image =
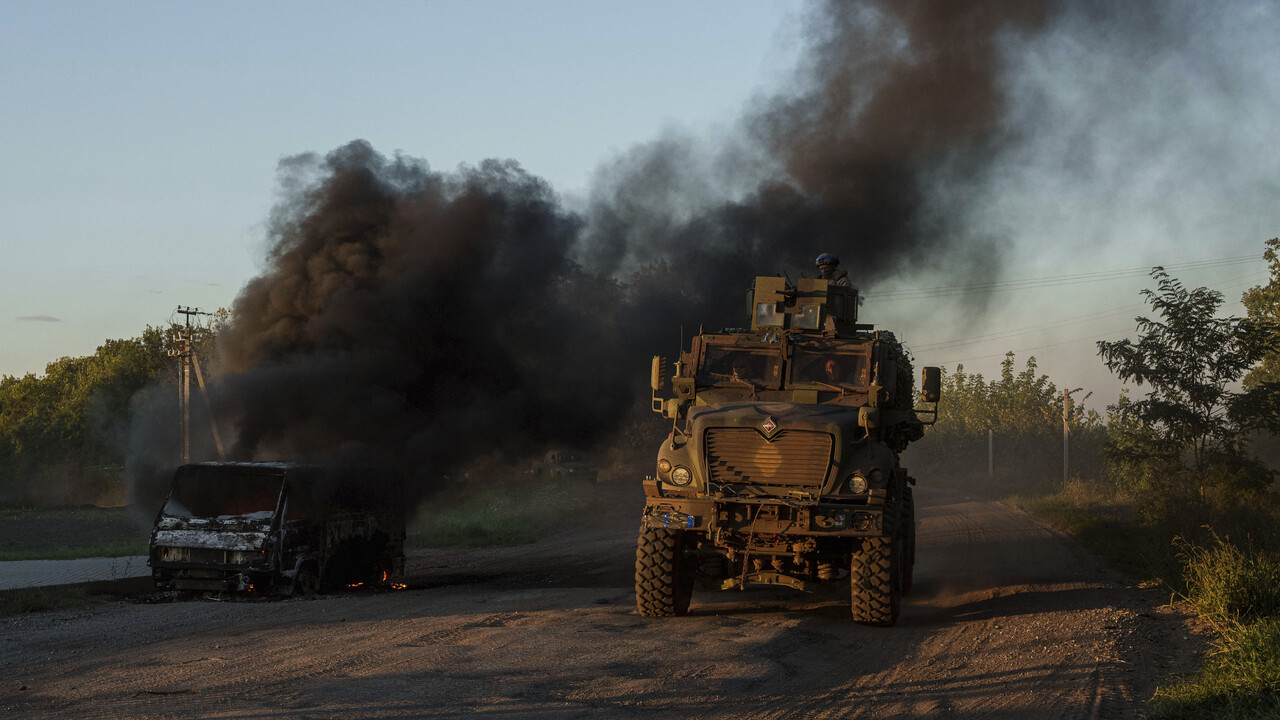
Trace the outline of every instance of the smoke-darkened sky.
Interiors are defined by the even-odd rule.
[[[213,11],[181,7],[7,6],[0,10],[0,87],[7,99],[0,132],[22,140],[0,170],[0,238],[11,257],[0,269],[0,373],[37,371],[56,356],[89,353],[104,337],[129,336],[168,317],[175,304],[229,305],[252,278],[272,276],[271,249],[283,238],[277,207],[296,199],[281,177],[307,184],[325,175],[325,158],[361,138],[379,162],[403,162],[448,185],[496,158],[532,185],[571,247],[527,267],[573,267],[622,280],[654,258],[672,258],[695,295],[710,277],[737,288],[754,272],[800,272],[818,250],[839,252],[868,297],[863,316],[903,335],[922,361],[991,369],[1006,349],[1036,355],[1061,385],[1106,386],[1091,341],[1130,329],[1145,266],[1259,254],[1265,239],[1280,233],[1272,118],[1280,116],[1279,10],[1265,2],[1191,3],[839,3],[837,13],[817,2],[760,5],[656,3],[633,7],[421,4],[357,13],[337,7],[295,8]],[[1186,269],[1186,281],[1218,286],[1231,298],[1263,277],[1260,263]],[[1049,277],[1064,278],[1046,289],[908,298],[906,290]],[[1101,282],[1098,272],[1137,268],[1125,280]]]

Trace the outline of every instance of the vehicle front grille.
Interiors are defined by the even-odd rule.
[[[832,439],[830,434],[816,431],[784,430],[768,440],[753,428],[711,428],[705,434],[706,458],[710,481],[714,484],[753,485],[775,490],[804,489],[817,491],[821,488],[831,461]]]
[[[263,558],[261,553],[253,551],[190,547],[161,547],[159,560],[177,563],[189,563],[211,565],[248,565]]]
[[[193,562],[215,564],[226,564],[229,560],[228,555],[230,554],[227,550],[207,548],[188,548],[189,560]]]

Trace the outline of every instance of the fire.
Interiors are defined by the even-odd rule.
[[[345,586],[349,589],[353,589],[358,588],[363,586],[365,584],[362,582],[355,582],[357,583],[352,583]]]
[[[402,590],[407,588],[407,584],[403,583],[393,583],[390,587],[394,590]]]

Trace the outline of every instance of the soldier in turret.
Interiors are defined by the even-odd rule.
[[[839,258],[829,253],[823,253],[816,258],[816,263],[818,270],[822,277],[828,280],[829,284],[839,286],[852,287],[848,276],[848,272],[839,268]]]

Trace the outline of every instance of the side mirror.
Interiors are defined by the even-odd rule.
[[[930,403],[938,403],[940,398],[941,372],[938,367],[924,367],[922,373],[921,398],[923,402]]]
[[[666,383],[665,371],[666,359],[661,356],[655,356],[652,358],[651,373],[651,387],[654,393],[661,392]]]

